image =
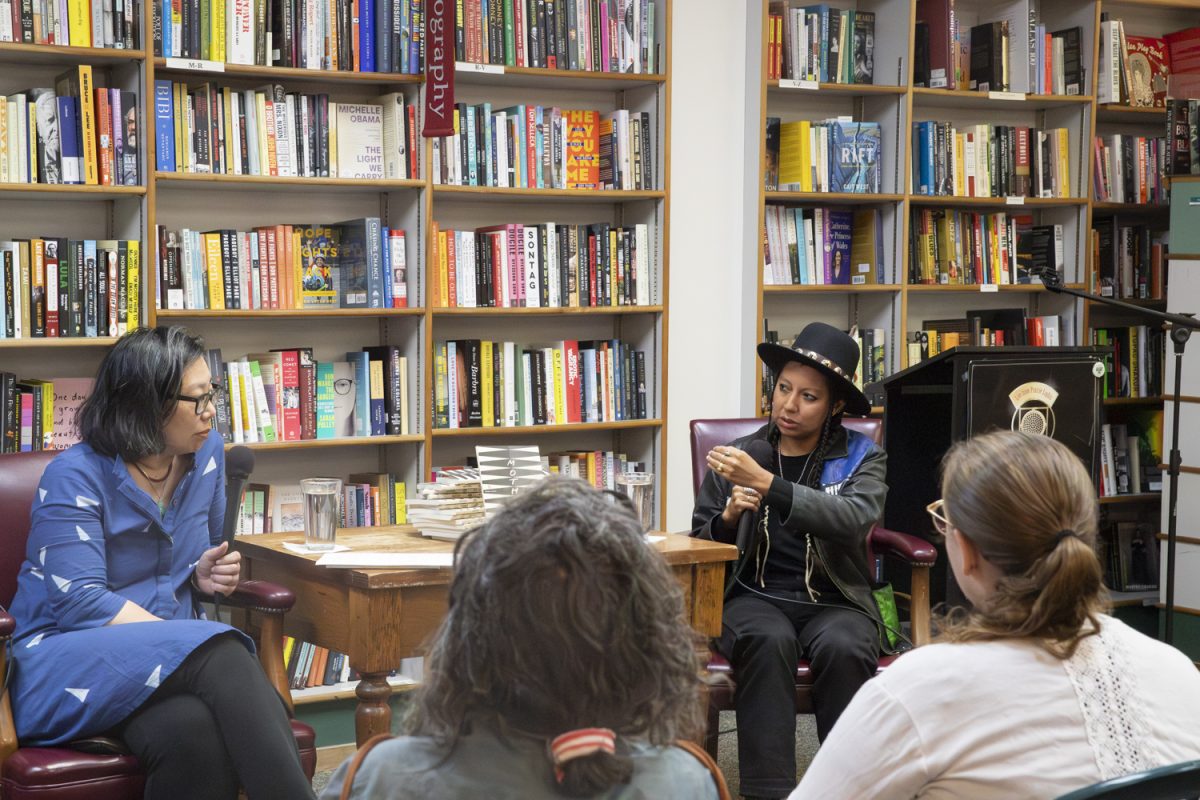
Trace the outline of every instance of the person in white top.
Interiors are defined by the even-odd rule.
[[[1096,552],[1097,503],[1088,473],[1067,447],[1047,437],[1005,431],[987,434],[955,444],[943,462],[942,498],[928,508],[943,537],[952,570],[973,608],[943,617],[938,642],[907,653],[855,695],[790,798],[948,799],[1053,798],[1093,783],[1153,767],[1200,758],[1200,673],[1183,653],[1147,637],[1102,612],[1107,602]]]

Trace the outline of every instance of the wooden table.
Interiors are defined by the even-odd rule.
[[[283,542],[303,543],[303,533],[294,532],[237,537],[234,545],[243,555],[243,578],[272,581],[295,591],[296,605],[285,617],[284,632],[297,638],[348,654],[351,666],[363,675],[356,688],[356,741],[360,745],[375,734],[390,731],[391,711],[388,702],[392,691],[385,678],[405,657],[421,655],[424,643],[445,616],[451,569],[333,569],[316,565],[317,555],[300,555],[284,549]],[[720,636],[725,563],[736,557],[736,547],[672,533],[652,546],[662,553],[683,589],[689,621],[698,632],[707,637]],[[449,552],[454,544],[421,537],[411,525],[338,530],[337,542],[361,551],[414,552]]]

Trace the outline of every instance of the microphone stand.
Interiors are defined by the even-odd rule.
[[[1200,329],[1200,321],[1190,316],[1159,311],[1107,297],[1099,296],[1064,286],[1062,277],[1056,269],[1048,268],[1038,272],[1047,290],[1057,293],[1070,295],[1117,308],[1160,322],[1170,323],[1169,335],[1174,344],[1174,383],[1172,398],[1174,406],[1168,462],[1168,489],[1167,498],[1168,510],[1164,634],[1164,643],[1173,644],[1174,627],[1173,622],[1175,602],[1175,571],[1177,528],[1176,510],[1181,459],[1178,447],[1180,423],[1179,411],[1183,357],[1186,344],[1193,330]]]

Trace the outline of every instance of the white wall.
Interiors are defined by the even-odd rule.
[[[754,264],[747,264],[744,252],[745,148],[752,148],[757,164],[757,116],[746,120],[746,55],[747,5],[741,0],[675,0],[673,9],[671,141],[670,279],[667,392],[667,501],[666,530],[681,531],[689,528],[693,499],[691,481],[688,421],[695,418],[737,416],[753,413],[753,332],[756,322]]]

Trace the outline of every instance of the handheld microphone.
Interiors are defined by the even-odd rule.
[[[744,450],[756,463],[771,472],[775,450],[769,443],[760,439],[755,439],[750,442]],[[739,555],[744,553],[750,542],[753,530],[757,522],[758,515],[744,511],[739,520],[736,541]]]
[[[254,467],[255,460],[254,451],[241,445],[231,448],[225,457],[226,483],[226,505],[222,536],[222,541],[231,544],[235,532],[245,486]]]
[[[222,542],[232,545],[246,484],[253,470],[255,459],[254,452],[247,447],[239,445],[231,448],[225,457],[226,481],[226,505],[222,533]],[[214,619],[219,621],[220,617],[221,593],[213,592]]]

